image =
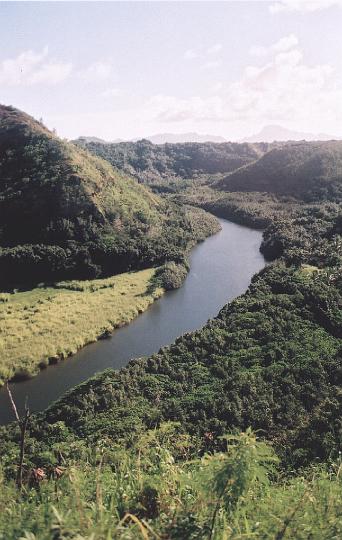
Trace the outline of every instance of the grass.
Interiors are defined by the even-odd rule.
[[[146,310],[149,305],[162,294],[163,290],[159,288],[151,290],[151,280],[154,276],[156,269],[148,269],[137,272],[129,272],[109,278],[89,281],[76,281],[62,282],[53,287],[41,287],[25,292],[1,295],[0,302],[0,385],[12,377],[23,378],[32,376],[50,363],[54,363],[71,355],[86,344],[96,341],[99,337],[108,335],[113,329],[128,323],[140,313]]]
[[[168,440],[164,425],[162,433],[158,430],[146,433],[132,451],[120,449],[113,440],[107,439],[98,447],[86,448],[81,441],[54,448],[61,455],[74,455],[70,463],[67,457],[62,468],[62,476],[56,479],[45,469],[47,475],[40,485],[26,486],[20,493],[12,481],[0,473],[0,538],[6,540],[148,540],[165,539],[174,540],[338,540],[342,535],[341,485],[341,465],[337,463],[327,467],[319,467],[295,477],[284,479],[276,470],[276,458],[271,447],[256,440],[250,432],[227,438],[229,443],[227,451],[189,460],[185,457],[191,450],[194,441],[186,435],[178,435],[170,431]]]

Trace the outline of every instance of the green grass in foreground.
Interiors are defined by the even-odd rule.
[[[25,377],[35,374],[50,363],[69,356],[88,343],[96,341],[100,336],[119,326],[126,324],[143,311],[157,298],[162,295],[163,289],[157,287],[152,291],[150,286],[156,270],[152,268],[137,272],[124,273],[110,278],[90,281],[74,281],[58,283],[55,287],[37,288],[27,292],[0,295],[0,384],[14,376]]]
[[[225,452],[196,457],[195,441],[185,434],[177,435],[172,425],[163,424],[161,429],[146,432],[133,450],[128,451],[118,448],[111,439],[104,440],[97,448],[86,447],[83,441],[55,445],[53,452],[63,458],[62,476],[56,480],[45,467],[46,477],[37,485],[25,485],[21,493],[16,487],[13,480],[0,475],[0,538],[6,540],[251,540],[339,540],[342,534],[341,485],[341,468],[338,463],[314,468],[300,476],[284,479],[277,469],[277,458],[272,448],[262,441],[258,441],[250,430],[239,435],[227,437],[227,448]],[[39,457],[51,463],[52,454],[47,453]],[[53,428],[64,430],[60,423]]]

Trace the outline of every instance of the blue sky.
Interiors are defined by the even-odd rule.
[[[221,135],[233,140],[258,131],[266,124],[277,123],[295,130],[342,135],[342,0],[275,0],[246,2],[56,2],[34,3],[0,2],[1,31],[0,42],[0,102],[16,106],[39,118],[64,137],[71,138],[81,135],[93,135],[107,139],[142,137],[158,132],[180,132],[191,131]]]

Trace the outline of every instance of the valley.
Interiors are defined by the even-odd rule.
[[[264,266],[264,260],[259,251],[262,233],[220,219],[221,231],[204,242],[194,247],[190,255],[190,271],[184,283],[179,289],[168,292],[127,326],[115,330],[110,339],[101,340],[87,346],[71,358],[65,353],[65,361],[50,366],[42,371],[33,379],[10,385],[18,410],[23,411],[27,399],[32,411],[40,411],[45,409],[65,392],[97,373],[109,368],[121,369],[132,359],[153,354],[183,334],[196,330],[202,326],[221,309],[226,302],[243,293],[248,288],[251,277]],[[32,298],[35,292],[39,299],[55,293],[51,301],[43,304],[32,322],[31,332],[19,344],[9,337],[6,357],[13,365],[16,358],[19,365],[27,344],[32,355],[36,354],[37,361],[43,356],[48,357],[46,346],[51,348],[50,354],[56,353],[57,344],[64,351],[76,350],[77,344],[84,345],[86,339],[96,340],[97,333],[129,321],[139,310],[143,311],[163,290],[158,288],[153,292],[145,292],[152,270],[146,270],[134,273],[119,275],[109,279],[75,283],[74,287],[87,286],[86,292],[63,289],[36,290],[29,293],[17,293],[14,297]],[[0,390],[0,423],[7,423],[13,420],[13,414],[5,388]],[[7,325],[16,321],[16,333],[24,321],[19,319],[26,313],[20,304],[10,319],[3,317]],[[39,321],[46,321],[44,331],[37,336],[34,332]],[[105,287],[93,292],[89,291],[89,287],[100,287],[102,282]],[[21,328],[21,333],[29,332],[25,323],[26,328]],[[53,312],[58,307],[58,316]]]
[[[39,123],[14,108],[0,108],[0,210],[0,280],[5,349],[3,379],[11,378],[18,368],[36,371],[38,363],[26,360],[37,350],[47,362],[62,348],[64,356],[144,310],[161,292],[169,291],[129,325],[114,332],[113,338],[88,345],[72,358],[44,370],[34,379],[9,385],[22,413],[27,394],[33,410],[26,426],[24,479],[28,496],[16,491],[15,477],[20,451],[21,424],[14,419],[5,388],[0,394],[3,411],[0,444],[3,471],[0,532],[9,539],[27,527],[40,540],[50,539],[48,530],[72,538],[169,538],[284,538],[284,526],[294,538],[338,539],[342,524],[338,503],[340,488],[341,408],[342,266],[341,169],[342,143],[338,141],[269,143],[194,143],[155,145],[147,141],[120,143],[83,142],[81,147],[59,139]],[[40,469],[46,476],[36,492],[30,485],[30,471]],[[39,508],[45,518],[32,519],[32,508]],[[63,471],[61,485],[54,478],[56,468]],[[70,515],[67,510],[74,496],[78,502]],[[293,507],[299,508],[288,523]],[[303,528],[310,536],[297,534]]]

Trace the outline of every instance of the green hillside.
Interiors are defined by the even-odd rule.
[[[173,180],[200,178],[210,175],[223,174],[230,172],[242,166],[255,161],[269,149],[274,146],[267,143],[248,144],[230,143],[181,143],[156,145],[147,140],[141,140],[137,142],[107,143],[88,142],[81,139],[76,141],[77,144],[86,148],[94,154],[104,158],[114,166],[119,168],[135,177],[142,183],[167,185]]]
[[[32,284],[48,280],[82,278],[92,278],[103,275],[109,275],[134,268],[150,266],[169,260],[181,259],[189,245],[218,229],[214,219],[202,213],[186,213],[184,209],[165,202],[124,173],[113,168],[110,164],[71,144],[61,140],[30,116],[11,107],[0,106],[0,287],[7,288]]]
[[[307,201],[318,201],[323,199],[334,200],[340,200],[342,196],[342,141],[329,141],[327,142],[302,142],[286,144],[278,148],[273,148],[262,156],[256,161],[239,169],[214,183],[213,187],[218,190],[234,192],[234,191],[245,192],[255,191],[272,193],[277,195],[293,197]]]

